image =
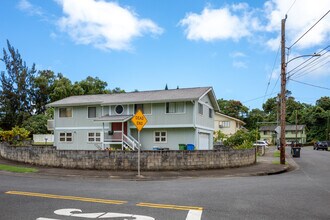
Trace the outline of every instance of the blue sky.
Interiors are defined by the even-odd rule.
[[[287,13],[286,31],[287,47],[291,45],[326,13],[330,8],[330,0],[311,0],[227,1],[142,0],[137,1],[127,0],[121,1],[71,0],[1,0],[0,5],[0,46],[5,49],[7,38],[20,53],[30,67],[34,62],[39,70],[51,69],[56,73],[62,73],[73,82],[82,80],[89,76],[97,77],[107,82],[110,89],[119,87],[127,91],[163,89],[167,83],[169,88],[180,88],[204,86],[212,86],[218,99],[222,98],[238,100],[251,109],[262,107],[262,102],[276,95],[279,91],[280,56],[276,57],[279,46],[280,22]],[[330,14],[323,19],[296,44],[290,50],[289,60],[297,56],[318,52],[330,45]],[[325,50],[319,58],[298,72],[292,71],[294,80],[326,88],[330,88],[330,53]],[[310,86],[289,80],[288,88],[298,101],[313,104],[322,96],[330,96],[330,90]],[[288,66],[289,71],[309,58],[301,58],[290,62]],[[0,70],[5,70],[3,63],[0,63]]]

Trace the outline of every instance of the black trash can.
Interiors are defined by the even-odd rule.
[[[299,147],[292,147],[291,150],[292,157],[295,157],[300,158],[300,152],[301,148]]]

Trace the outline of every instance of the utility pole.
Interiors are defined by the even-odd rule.
[[[285,148],[286,144],[285,137],[285,133],[286,121],[285,123],[286,117],[286,71],[285,50],[285,23],[287,18],[287,14],[283,20],[282,18],[281,25],[281,102],[280,123],[281,130],[280,135],[280,162],[281,164],[285,164]]]

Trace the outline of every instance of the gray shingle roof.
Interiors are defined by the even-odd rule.
[[[259,130],[260,131],[275,131],[275,128],[278,126],[276,125],[273,125],[269,126],[261,126]],[[296,125],[286,125],[286,129],[284,130],[289,131],[295,131],[296,129]],[[297,125],[297,130],[303,130],[305,127],[305,125]]]
[[[93,105],[98,104],[102,105],[121,104],[147,103],[167,102],[176,101],[184,101],[197,100],[205,94],[208,93],[210,94],[210,98],[215,109],[217,111],[219,110],[218,106],[216,102],[216,98],[213,92],[212,87],[198,87],[194,88],[185,88],[181,89],[161,90],[147,91],[135,92],[124,93],[110,94],[88,95],[74,96],[68,97],[58,101],[51,103],[46,106],[51,107],[70,106],[89,105]]]

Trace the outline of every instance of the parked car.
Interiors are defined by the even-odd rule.
[[[265,141],[258,140],[260,141],[256,141],[253,145],[254,146],[261,146],[268,147],[268,143]]]
[[[330,147],[330,141],[319,141],[315,143],[314,146],[314,150],[320,150],[318,149],[326,150],[327,152],[329,145]]]

